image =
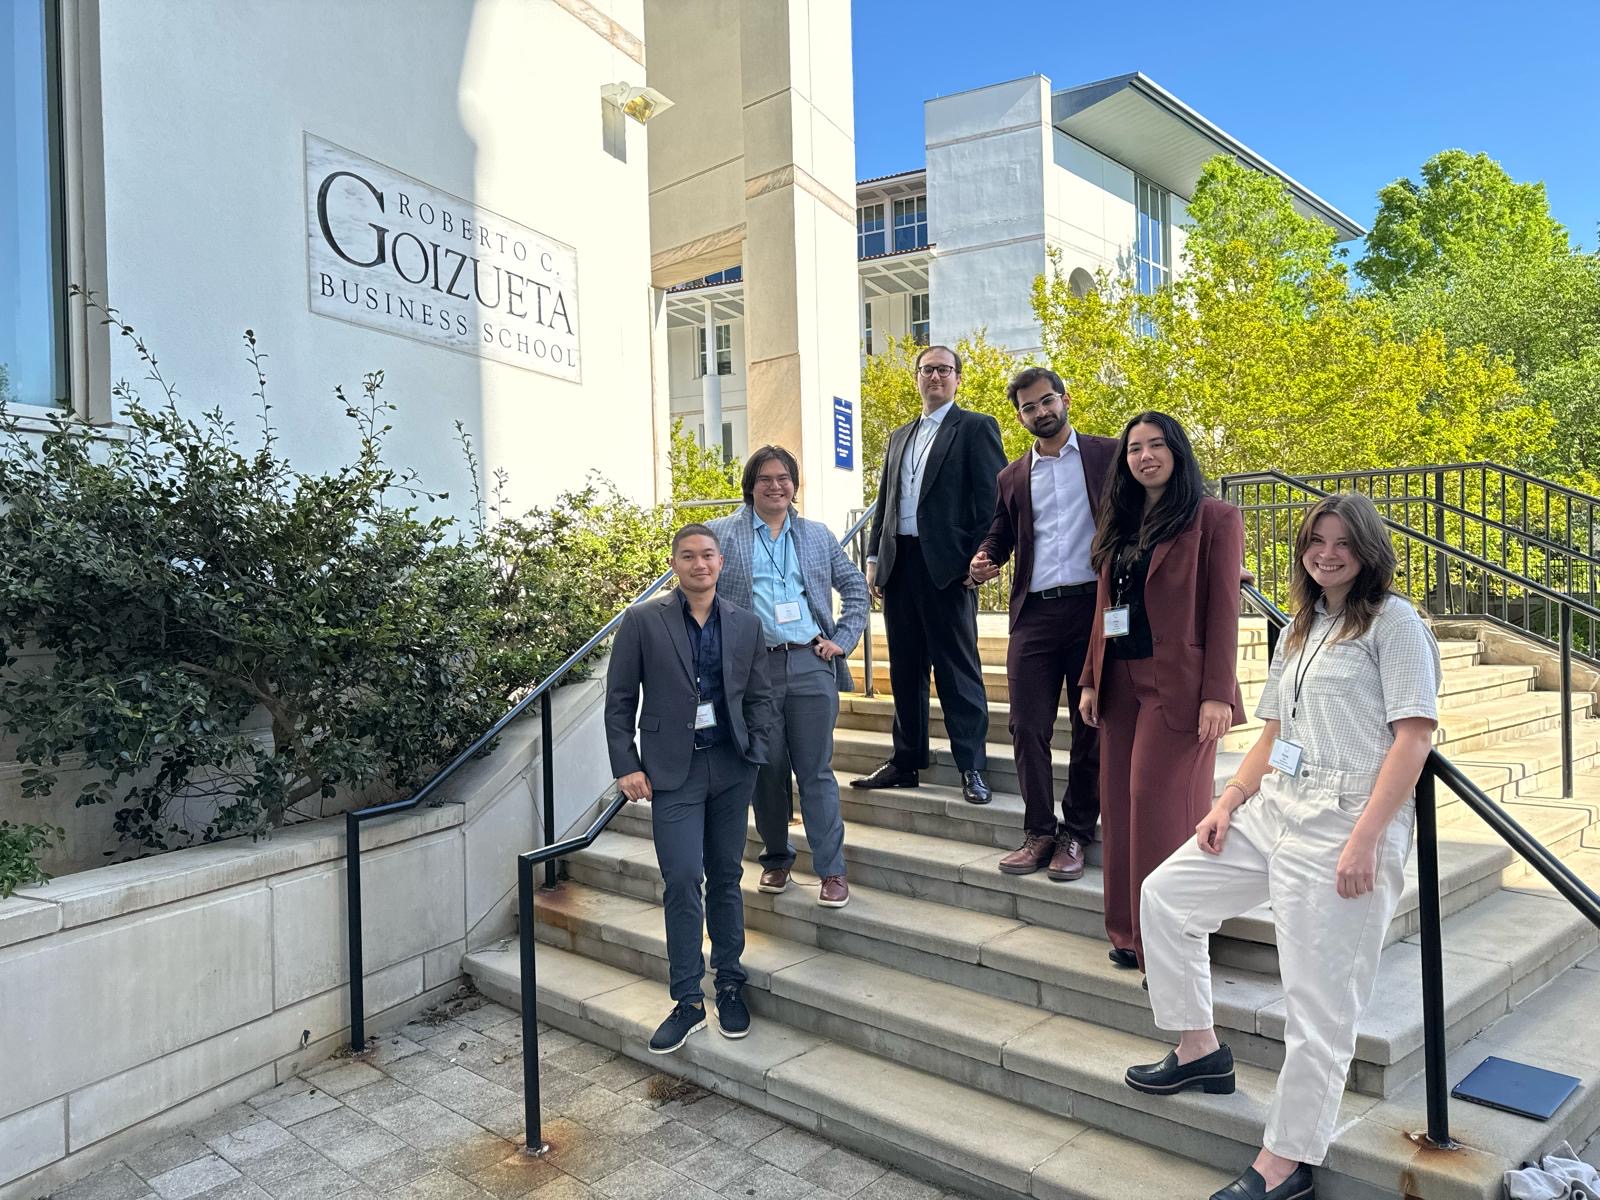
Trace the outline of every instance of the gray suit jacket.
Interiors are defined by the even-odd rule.
[[[803,518],[791,509],[791,528],[796,544],[808,608],[824,636],[846,652],[833,660],[840,691],[853,690],[853,679],[845,658],[861,638],[867,622],[868,595],[864,576],[845,553],[843,547],[824,523]],[[708,523],[723,548],[724,566],[718,581],[718,594],[744,609],[753,609],[754,516],[751,507],[742,504],[735,513]],[[836,589],[841,597],[842,611],[836,623],[833,615],[832,592]]]
[[[643,770],[655,790],[673,790],[685,782],[693,753],[696,696],[691,644],[675,589],[634,604],[625,613],[614,640],[607,678],[605,724],[611,769],[615,778]],[[768,743],[775,714],[766,671],[764,637],[758,617],[718,597],[722,637],[722,673],[732,744],[747,761],[766,763]]]

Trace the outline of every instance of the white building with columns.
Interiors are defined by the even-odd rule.
[[[1037,74],[924,102],[924,166],[858,182],[855,191],[859,355],[880,352],[889,336],[950,343],[984,328],[990,341],[1023,355],[1041,349],[1029,291],[1055,251],[1073,287],[1091,289],[1100,270],[1131,278],[1140,289],[1152,290],[1182,271],[1187,203],[1206,160],[1222,153],[1285,181],[1297,210],[1330,224],[1342,242],[1365,236],[1362,226],[1142,74],[1135,73],[1061,89]],[[744,292],[749,282],[736,266],[668,291],[667,302],[670,412],[706,444],[720,442],[729,455],[742,455],[751,443],[745,408]]]

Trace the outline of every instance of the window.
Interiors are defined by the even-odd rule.
[[[706,285],[716,285],[742,281],[742,265],[736,265],[722,271],[707,276],[700,282]]]
[[[924,247],[928,245],[927,200],[926,194],[907,199],[899,199],[894,202],[894,249],[898,252]]]
[[[911,331],[912,337],[918,345],[925,346],[930,343],[930,312],[929,293],[913,293],[910,297]]]
[[[884,207],[881,203],[858,208],[858,257],[864,258],[885,253],[887,248],[884,220]]]
[[[1136,177],[1136,237],[1137,291],[1143,294],[1152,294],[1170,282],[1168,218],[1168,195],[1157,186]]]
[[[872,306],[870,302],[865,302],[862,307],[864,316],[863,339],[864,353],[868,356],[873,355],[873,317]]]
[[[724,461],[732,461],[734,457],[733,444],[733,427],[731,423],[725,422],[722,427],[722,454]],[[697,427],[697,436],[699,445],[702,449],[706,449],[706,426],[701,422]]]
[[[716,358],[716,375],[732,375],[731,324],[717,324],[715,328]],[[696,344],[695,377],[700,378],[707,374],[705,329],[703,325],[696,327]]]
[[[69,404],[65,213],[60,119],[59,16],[56,0],[14,0],[0,9],[0,64],[7,81],[0,89],[0,209],[0,396],[14,404],[56,407]]]

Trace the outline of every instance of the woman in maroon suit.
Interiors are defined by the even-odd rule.
[[[1235,669],[1243,538],[1242,519],[1234,506],[1204,496],[1203,477],[1182,426],[1162,412],[1142,412],[1121,431],[1118,460],[1099,513],[1091,560],[1098,573],[1095,625],[1082,678],[1080,709],[1086,722],[1100,726],[1100,781],[1105,919],[1113,963],[1124,968],[1144,967],[1139,921],[1141,891],[1145,878],[1188,838],[1212,805],[1217,744],[1228,728],[1245,720]]]

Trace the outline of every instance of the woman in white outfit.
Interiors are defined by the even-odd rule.
[[[1189,1088],[1228,1094],[1234,1090],[1233,1059],[1213,1027],[1208,938],[1225,920],[1270,900],[1287,1009],[1284,1062],[1255,1164],[1211,1200],[1306,1200],[1313,1195],[1312,1167],[1323,1161],[1332,1135],[1361,1016],[1370,999],[1384,936],[1401,894],[1414,817],[1413,790],[1431,745],[1441,673],[1437,644],[1412,604],[1390,590],[1396,557],[1376,508],[1365,495],[1342,493],[1324,498],[1311,510],[1298,533],[1291,586],[1296,612],[1277,649],[1256,715],[1266,723],[1260,737],[1188,842],[1149,876],[1140,901],[1149,990],[1156,1026],[1179,1034],[1177,1048],[1160,1063],[1130,1067],[1126,1083],[1143,1093],[1170,1094]]]

